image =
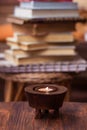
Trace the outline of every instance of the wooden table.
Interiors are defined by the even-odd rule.
[[[34,116],[34,109],[29,106],[27,102],[12,102],[6,103],[2,102],[4,103],[0,103],[0,130],[87,130],[87,103],[80,103],[64,102],[62,107],[60,109],[60,113],[58,118],[54,119],[49,117],[44,119],[35,119]]]

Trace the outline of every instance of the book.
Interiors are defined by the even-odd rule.
[[[13,56],[15,55],[11,55],[13,54],[8,51],[7,51],[3,54],[5,54],[5,59],[13,63],[15,64],[13,65],[19,65],[32,64],[37,64],[35,63],[39,64],[37,63],[41,64],[40,63],[52,62],[52,60],[55,61],[59,60],[58,59],[58,57],[56,57],[54,58],[55,57],[51,58],[53,57],[48,58],[50,57],[46,57],[36,56],[38,57],[34,56],[30,56],[25,54],[26,55],[20,55],[22,54],[17,55]]]
[[[12,52],[11,54],[8,50],[6,53],[5,51],[5,59],[10,62],[14,64],[15,65],[20,65],[33,64],[37,64],[35,63],[39,64],[54,63],[60,61],[67,61],[73,59],[73,56],[50,56],[52,57],[46,56],[35,56],[25,55],[27,54],[23,55],[22,54],[16,55],[12,55]]]
[[[20,35],[16,38],[18,38],[18,42],[23,42],[23,41],[28,42],[32,42],[41,41],[39,42],[43,41],[47,43],[56,43],[60,42],[58,43],[62,42],[61,43],[65,42],[69,43],[67,42],[73,42],[74,41],[74,37],[72,33],[71,32],[67,32],[65,33],[48,33],[47,35],[39,37],[35,37],[30,35]]]
[[[71,32],[68,32],[64,33],[48,33],[50,34],[46,35],[45,40],[47,43],[57,43],[60,42],[58,43],[68,42],[66,43],[70,42],[74,42],[74,37],[72,33]]]
[[[15,24],[21,25],[33,23],[34,24],[38,23],[36,24],[41,23],[39,24],[45,23],[43,24],[50,23],[54,23],[54,24],[59,22],[66,23],[66,24],[69,23],[68,25],[72,23],[73,23],[74,26],[76,24],[74,22],[82,21],[85,19],[79,16],[80,17],[61,17],[55,18],[57,17],[53,18],[55,17],[48,18],[44,17],[45,18],[33,18],[35,19],[31,18],[26,18],[18,17],[14,16],[14,14],[11,15],[9,15],[7,19],[7,23],[8,22]]]
[[[58,45],[59,46],[48,46],[48,48],[43,50],[28,51],[24,51],[19,48],[12,48],[5,51],[8,52],[9,52],[13,55],[23,55],[21,56],[26,55],[33,56],[31,55],[36,56],[50,56],[48,57],[55,56],[75,56],[76,54],[75,50],[75,46],[73,45],[62,46]]]
[[[44,1],[40,2],[42,1],[31,1],[29,2],[20,2],[19,6],[22,8],[31,9],[62,9],[63,10],[68,9],[72,10],[73,9],[78,9],[78,4],[75,2],[70,2],[72,1],[68,2],[56,2],[50,1],[51,2],[46,1],[48,2]]]
[[[51,33],[55,32],[56,33],[66,32],[70,32],[74,31],[75,27],[75,25],[74,27],[75,23],[71,21],[67,21],[69,20],[65,21],[61,21],[55,22],[43,23],[43,22],[35,24],[30,23],[22,24],[23,25],[16,24],[11,22],[13,27],[13,31],[16,32],[25,33],[23,34],[30,35],[28,34],[32,35],[36,33],[36,35],[40,34],[41,35],[48,34],[50,32]],[[15,20],[14,21],[15,23]]]
[[[61,10],[53,9],[28,9],[22,8],[18,6],[17,5],[14,9],[14,14],[13,12],[14,16],[21,18],[30,18],[28,19],[37,18],[68,18],[66,17],[70,18],[74,18],[72,17],[77,18],[79,17],[79,13],[77,9],[76,10],[72,9],[74,10],[70,10],[64,9],[66,10],[59,9]]]
[[[49,46],[48,45],[46,42],[42,41],[33,41],[35,40],[27,42],[25,40],[20,42],[19,43],[18,39],[10,37],[9,37],[5,40],[7,41],[7,45],[11,47],[19,48],[23,50],[33,51],[35,50],[39,50],[42,49],[40,50],[45,49]]]

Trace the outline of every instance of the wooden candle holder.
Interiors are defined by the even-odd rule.
[[[25,88],[25,90],[26,96],[30,106],[34,108],[35,108],[36,112],[35,114],[35,118],[41,118],[51,113],[49,112],[52,110],[54,118],[55,117],[57,117],[59,112],[59,108],[62,106],[66,92],[67,92],[67,88],[63,86],[61,86],[54,84],[38,84],[40,85],[36,84],[38,85],[32,85]]]

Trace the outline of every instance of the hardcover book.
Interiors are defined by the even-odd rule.
[[[30,64],[34,64],[38,63],[36,64],[45,63],[54,62],[52,61],[56,62],[58,59],[58,57],[47,57],[43,56],[45,57],[39,56],[32,56],[26,55],[22,55],[18,54],[20,55],[15,55],[15,56],[11,54],[13,53],[11,53],[7,51],[6,53],[5,51],[5,59],[12,62],[13,63],[15,64],[13,65],[23,65]]]
[[[49,45],[47,49],[40,50],[30,51],[26,50],[28,51],[21,50],[20,48],[18,49],[19,48],[14,48],[10,47],[12,48],[5,51],[13,55],[19,55],[26,56],[24,55],[35,56],[50,56],[48,57],[55,56],[75,56],[76,54],[75,50],[75,46],[73,45],[59,46],[60,45],[56,46],[57,45],[51,46]]]
[[[63,32],[61,33],[66,32],[70,32],[74,31],[75,27],[75,25],[74,27],[75,23],[71,21],[67,21],[69,20],[65,21],[51,22],[47,23],[43,23],[43,22],[35,24],[29,23],[24,24],[20,25],[15,23],[15,18],[14,20],[13,18],[14,22],[13,20],[14,23],[13,24],[11,20],[11,24],[12,23],[14,34],[16,32],[23,33],[27,35],[32,35],[36,33],[37,36],[38,34],[41,35],[46,35],[50,33],[60,33]]]
[[[22,42],[43,42],[41,41],[48,43],[61,43],[59,42],[63,43],[66,42],[64,43],[68,42],[66,43],[70,42],[68,43],[73,42],[74,42],[74,37],[72,33],[68,32],[64,33],[48,33],[48,34],[44,36],[39,36],[41,37],[37,36],[36,37],[29,35],[19,35],[17,38],[19,43]]]
[[[14,9],[14,15],[15,17],[24,18],[31,18],[29,19],[36,18],[78,18],[79,17],[79,13],[77,9],[76,10],[72,9],[74,10],[70,10],[64,9],[66,10],[59,9],[61,10],[53,9],[28,9],[22,8],[18,6],[17,5]]]
[[[40,24],[45,23],[43,24],[50,23],[48,24],[52,23],[53,24],[54,22],[54,26],[56,22],[58,24],[59,23],[63,23],[61,24],[65,23],[69,25],[69,28],[71,25],[73,29],[76,21],[78,22],[79,21],[83,21],[84,19],[83,18],[79,16],[80,17],[62,17],[58,18],[60,17],[56,18],[57,17],[53,18],[55,17],[48,18],[44,17],[46,18],[33,18],[35,19],[31,18],[25,18],[17,17],[13,15],[9,15],[7,19],[8,22],[20,25],[28,24],[32,23],[30,24],[36,24],[36,25],[40,23]]]
[[[36,1],[32,1],[28,2],[21,2],[19,6],[22,8],[31,9],[62,9],[63,10],[68,9],[72,10],[73,9],[78,9],[78,7],[77,3],[73,2],[54,2],[52,1],[48,2],[42,1],[44,2]]]
[[[12,55],[12,52],[11,54],[8,50],[8,52],[5,52],[5,59],[9,61],[15,65],[20,65],[33,64],[37,64],[35,63],[39,64],[54,63],[60,61],[68,61],[69,59],[73,59],[73,56],[35,56],[25,55],[27,54],[23,55],[22,54],[16,55]]]

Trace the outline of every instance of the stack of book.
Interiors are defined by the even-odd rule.
[[[10,49],[5,51],[5,58],[8,60],[12,61],[14,64],[19,65],[31,64],[53,62],[71,60],[75,58],[76,56],[76,54],[74,50],[75,46],[74,35],[73,37],[72,31],[74,31],[74,28],[75,22],[72,21],[75,20],[79,18],[78,7],[77,3],[69,2],[46,2],[34,1],[26,2],[22,1],[19,5],[14,8],[14,14],[8,17],[8,21],[13,24],[14,34],[14,36],[12,37],[7,38],[7,43],[10,47]]]

